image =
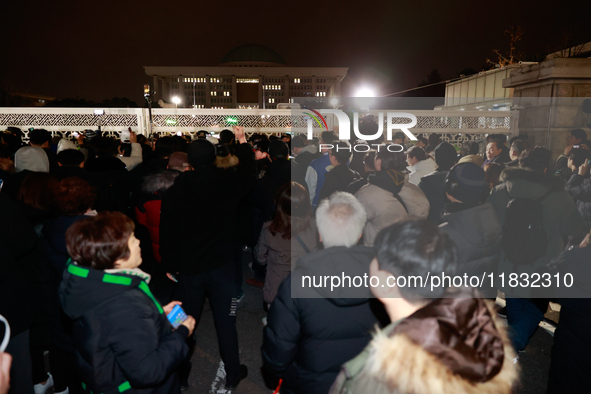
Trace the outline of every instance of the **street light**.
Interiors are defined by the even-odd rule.
[[[178,96],[174,96],[173,98],[172,96],[172,102],[175,103],[175,108],[178,108],[178,104],[182,101],[181,100]]]
[[[374,89],[369,87],[363,87],[361,88],[360,88],[356,91],[354,96],[357,97],[376,97],[376,93]]]

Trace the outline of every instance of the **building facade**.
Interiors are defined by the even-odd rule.
[[[346,75],[348,68],[344,67],[290,67],[281,56],[269,48],[258,45],[244,45],[231,51],[224,57],[219,65],[210,67],[166,67],[144,66],[146,74],[154,78],[152,90],[156,91],[154,101],[162,100],[170,104],[175,96],[180,99],[179,108],[256,108],[275,109],[279,103],[289,103],[292,97],[338,97],[341,93],[341,82]]]

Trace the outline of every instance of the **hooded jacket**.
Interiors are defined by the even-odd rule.
[[[415,219],[426,219],[429,212],[429,201],[419,187],[409,182],[408,177],[401,173],[391,170],[377,172],[368,177],[369,184],[361,188],[355,195],[364,207],[367,215],[367,222],[363,231],[363,245],[372,246],[379,231],[390,225],[408,218]],[[401,204],[396,195],[403,201],[405,206]]]
[[[50,166],[49,160],[47,154],[42,148],[35,146],[26,146],[19,149],[15,154],[15,170],[17,173],[25,170],[36,172],[49,172]]]
[[[407,167],[410,173],[409,178],[409,182],[414,184],[418,186],[420,182],[422,177],[426,175],[431,173],[436,170],[436,165],[434,160],[429,157],[426,159],[418,162],[412,166]]]
[[[180,389],[176,369],[189,352],[185,340],[189,332],[183,325],[174,331],[162,308],[151,293],[146,282],[138,276],[127,274],[111,274],[70,264],[64,272],[63,279],[59,292],[63,310],[74,321],[73,334],[78,371],[86,393],[102,393],[106,394],[122,392],[129,393],[177,393]]]
[[[236,146],[235,153],[241,163],[236,168],[227,170],[214,167],[213,163],[208,167],[182,173],[176,179],[174,185],[163,195],[160,220],[160,251],[162,262],[170,272],[177,272],[189,275],[204,273],[223,266],[230,262],[234,255],[233,251],[228,249],[228,245],[237,242],[237,218],[240,202],[250,191],[256,181],[256,164],[252,150],[247,143]]]
[[[475,275],[479,277],[484,274],[496,273],[502,244],[502,227],[490,202],[463,210],[447,213],[444,217],[445,223],[440,225],[440,229],[449,235],[456,245],[458,253],[458,267],[459,275],[467,274],[471,276]],[[486,286],[480,288],[484,295],[494,298],[496,294],[496,289],[492,287],[485,281]]]
[[[502,226],[505,221],[505,213],[508,202],[514,198],[520,198],[537,199],[550,192],[542,201],[544,226],[548,238],[546,255],[538,259],[531,265],[515,265],[505,259],[503,252],[499,264],[499,273],[515,273],[519,274],[526,273],[530,274],[546,265],[564,249],[562,238],[571,235],[578,235],[584,228],[584,223],[571,197],[564,189],[564,180],[557,176],[549,175],[541,172],[519,167],[512,167],[504,170],[500,178],[503,183],[495,187],[491,192],[487,201],[492,204]],[[510,287],[505,280],[505,287],[498,289],[516,297],[528,298],[530,294],[530,287]]]
[[[431,318],[432,326],[425,325],[422,329],[428,329],[429,333],[425,334],[416,329],[417,335],[427,339],[424,344],[418,344],[406,334],[397,332],[411,317],[392,323],[382,331],[377,333],[372,341],[362,353],[345,364],[330,391],[331,394],[371,393],[376,394],[459,394],[511,394],[518,379],[518,366],[512,362],[515,354],[507,335],[505,327],[489,306],[489,318],[484,317],[481,310],[477,316],[467,316],[465,310],[460,310],[456,316],[451,316],[451,306],[445,306],[441,318]],[[445,362],[458,363],[465,370],[481,372],[490,369],[490,360],[494,355],[497,373],[486,381],[472,381],[453,371]],[[460,325],[460,338],[451,336],[444,338],[443,344],[437,344],[436,330],[451,332],[450,327],[454,324]],[[490,341],[491,321],[491,317],[498,334],[493,350],[482,354],[483,343]],[[435,344],[439,345],[439,350],[451,358],[437,357],[425,348]],[[480,364],[486,364],[478,371],[472,356],[480,351]],[[447,299],[444,303],[467,303],[462,301]],[[466,324],[472,324],[471,332],[466,331]],[[422,312],[421,308],[415,315]]]
[[[297,267],[280,286],[276,297],[269,311],[268,323],[264,330],[262,353],[265,367],[283,378],[281,389],[282,394],[299,393],[314,394],[327,393],[339,371],[340,365],[352,358],[362,350],[372,338],[370,333],[377,321],[370,307],[370,294],[368,288],[337,287],[331,292],[331,286],[315,287],[301,287],[303,279],[307,276],[315,276],[317,281],[319,276],[330,273],[334,275],[361,276],[369,272],[369,265],[373,257],[373,249],[361,246],[347,247],[332,247],[302,256],[297,263]]]

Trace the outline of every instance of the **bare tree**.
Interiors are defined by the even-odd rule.
[[[509,52],[503,53],[497,49],[492,50],[497,56],[498,60],[494,61],[487,59],[486,62],[494,67],[503,67],[511,64],[515,64],[519,62],[519,55],[516,48],[516,45],[523,37],[524,32],[520,26],[514,26],[510,29],[507,29],[504,34],[509,37]]]

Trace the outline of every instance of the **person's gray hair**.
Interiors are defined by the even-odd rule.
[[[322,242],[325,248],[337,246],[343,246],[350,247],[357,244],[366,223],[366,213],[364,208],[360,202],[350,193],[342,192],[335,192],[328,198],[321,201],[316,212],[316,219],[319,233],[322,238]]]

